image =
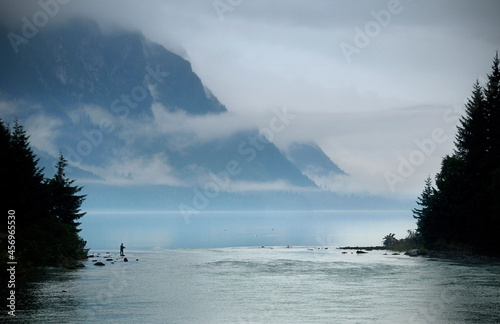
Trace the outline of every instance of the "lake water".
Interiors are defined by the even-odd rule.
[[[126,251],[129,262],[124,262],[115,252],[110,256],[116,262],[105,261],[105,251],[101,251],[101,256],[85,261],[86,267],[75,270],[44,268],[37,279],[17,290],[17,317],[8,319],[15,323],[482,323],[500,323],[500,263],[475,261],[434,259],[419,257],[414,258],[402,255],[384,255],[384,251],[371,251],[367,254],[345,253],[334,247],[275,247],[247,247],[200,249],[160,249],[145,251]],[[103,267],[94,266],[92,260],[101,260],[107,265]],[[0,321],[5,322],[6,317],[3,311]]]
[[[406,237],[408,229],[413,229],[417,226],[410,210],[377,210],[373,211],[361,210],[324,210],[320,211],[206,211],[186,216],[176,211],[89,211],[81,220],[82,235],[88,242],[87,246],[93,249],[105,249],[117,252],[121,242],[129,249],[178,248],[211,248],[216,247],[302,245],[343,246],[349,245],[364,246],[380,245],[384,236],[392,232],[399,238]]]

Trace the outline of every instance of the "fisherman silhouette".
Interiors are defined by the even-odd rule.
[[[125,246],[124,247],[123,243],[121,243],[120,248],[120,256],[124,256],[124,252]]]

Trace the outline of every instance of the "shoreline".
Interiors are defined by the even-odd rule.
[[[372,251],[385,250],[394,252],[403,253],[410,256],[421,256],[429,258],[446,259],[464,260],[479,261],[500,261],[500,256],[496,255],[488,255],[476,253],[470,251],[450,250],[428,250],[424,253],[419,253],[419,249],[405,249],[407,250],[391,249],[390,247],[380,246],[345,246],[343,247],[337,247],[337,249],[342,250],[357,250]]]

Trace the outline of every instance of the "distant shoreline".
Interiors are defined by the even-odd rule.
[[[500,261],[500,257],[495,255],[487,255],[475,253],[469,251],[447,250],[430,250],[423,254],[416,254],[412,256],[424,256],[429,258],[448,259],[473,260],[484,261]],[[393,249],[389,247],[381,246],[347,246],[343,247],[337,247],[337,249],[342,250],[363,250],[367,251],[380,250],[384,250],[403,253],[406,251],[401,251]],[[415,249],[410,249],[405,252],[414,251],[418,251]]]

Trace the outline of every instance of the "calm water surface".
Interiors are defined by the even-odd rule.
[[[175,249],[182,248],[203,248],[249,246],[313,245],[334,246],[358,245],[365,246],[380,245],[384,236],[392,232],[399,238],[407,236],[407,230],[416,228],[415,220],[410,210],[325,210],[323,211],[205,211],[185,217],[177,211],[166,212],[162,211],[116,211],[104,212],[90,211],[84,218],[81,226],[82,230],[81,234],[88,242],[87,246],[93,249],[107,249],[116,251],[122,241],[129,249],[150,249],[155,247]]]
[[[42,270],[39,277],[18,291],[18,308],[16,318],[9,321],[19,323],[286,323],[500,323],[500,263],[491,262],[414,258],[402,255],[384,255],[384,251],[374,251],[361,255],[342,252],[334,248],[323,249],[304,247],[239,247],[233,248],[181,250],[128,251],[126,264],[117,254],[110,255],[116,262],[105,261],[104,250],[99,257],[85,261],[86,267],[75,270],[48,268]],[[92,260],[100,260],[107,264],[103,267],[94,266]]]

